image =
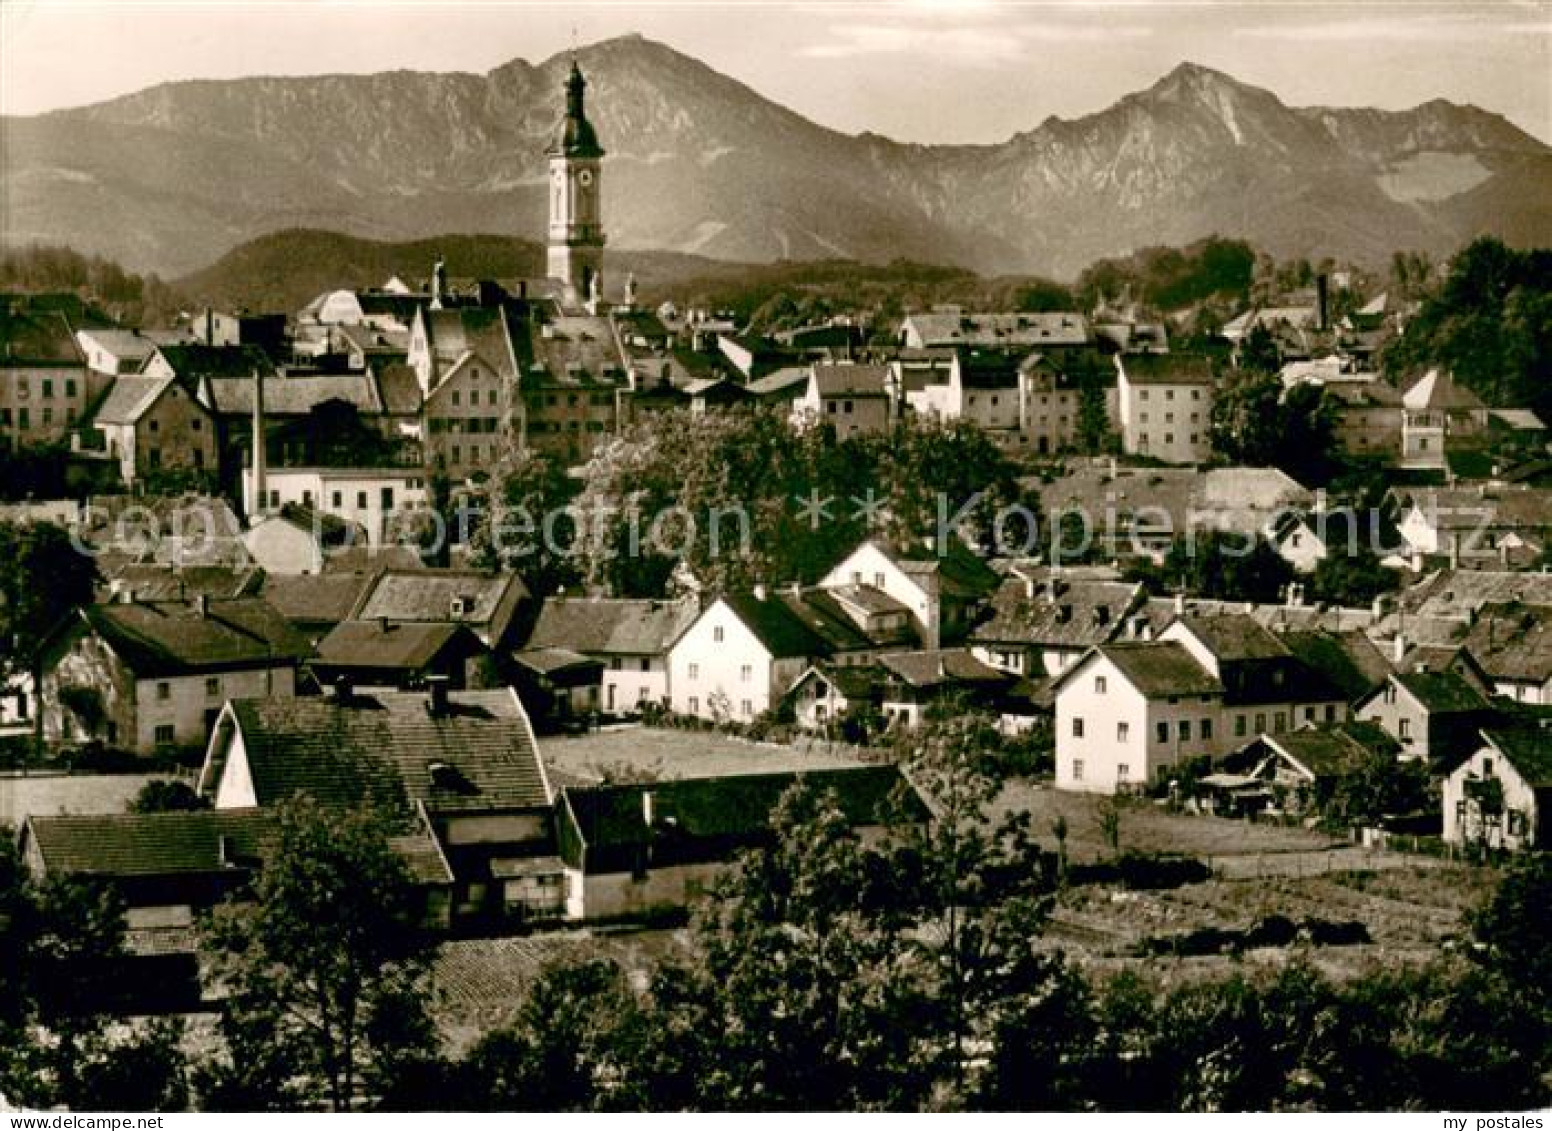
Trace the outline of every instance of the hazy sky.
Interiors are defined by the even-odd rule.
[[[486,71],[517,56],[537,62],[571,44],[636,31],[683,50],[816,121],[849,132],[869,130],[911,141],[996,141],[1054,115],[1071,117],[1102,108],[1189,58],[1274,90],[1287,103],[1405,107],[1436,97],[1479,104],[1552,142],[1552,1],[1448,4],[1365,0],[1252,0],[1248,2],[905,0],[871,3],[531,3],[514,0],[130,0],[0,0],[0,112],[19,115],[99,100],[166,80],[397,69]]]

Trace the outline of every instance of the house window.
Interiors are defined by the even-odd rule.
[[[752,665],[746,664],[741,666],[740,673],[741,682],[749,683],[752,679]]]
[[[1205,718],[1200,721],[1200,737],[1204,742],[1212,740],[1212,719]]]
[[[639,663],[639,670],[643,672],[651,672],[651,658],[642,658]]]
[[[1304,709],[1304,718],[1306,722],[1315,722],[1315,708],[1312,706],[1306,706]]]
[[[1129,740],[1129,723],[1125,721],[1119,721],[1116,727],[1116,741],[1119,743],[1127,743]]]
[[[741,701],[741,712],[743,716],[747,718],[753,715],[752,702],[748,698]]]
[[[52,379],[45,378],[42,382],[42,395],[44,399],[53,399],[53,383]]]
[[[1125,763],[1117,763],[1117,782],[1125,782],[1129,780],[1130,774],[1129,764]]]
[[[876,572],[873,579],[875,588],[883,589],[885,585],[885,575],[881,572]]]
[[[1399,720],[1398,732],[1399,731],[1398,737],[1405,743],[1411,741],[1411,720],[1408,718],[1403,718]]]
[[[1266,715],[1263,713],[1257,713],[1255,716],[1255,729],[1258,735],[1266,732]]]
[[[1334,704],[1328,704],[1325,708],[1325,721],[1330,722],[1335,721],[1336,715],[1336,708]]]
[[[208,677],[205,682],[205,690],[207,697],[218,697],[221,693],[221,685],[219,677]]]
[[[156,726],[154,732],[154,740],[157,745],[172,745],[176,739],[175,727],[170,724]]]
[[[1494,765],[1493,758],[1482,758],[1482,774],[1484,778],[1492,778],[1494,775]]]
[[[342,494],[340,491],[332,491],[332,505],[335,509],[339,509],[343,507]]]
[[[395,499],[394,494],[394,489],[390,487],[383,487],[380,492],[381,496],[381,505],[384,510],[391,510],[394,506]]]
[[[1082,781],[1084,774],[1084,763],[1082,759],[1075,759],[1072,764],[1072,779],[1075,781]]]
[[[1081,739],[1084,735],[1084,720],[1080,717],[1074,717],[1072,721],[1072,737]]]
[[[688,713],[692,715],[698,714],[699,710],[699,702],[698,697],[691,696],[687,701]]]
[[[1394,704],[1396,700],[1396,689],[1394,684],[1387,682],[1383,690],[1382,697],[1384,703],[1388,705]]]
[[[688,665],[688,678],[694,680],[699,678],[699,667],[698,663],[692,663]]]
[[[1180,742],[1187,742],[1190,740],[1191,732],[1190,720],[1184,719],[1178,720],[1178,737]]]
[[[719,625],[713,627],[713,642],[720,643],[724,642],[724,627]]]
[[[66,396],[73,399],[77,394],[77,382],[73,379],[67,379],[65,383],[66,392]]]
[[[367,492],[358,490],[356,498],[356,508],[365,510],[368,505],[368,499]]]
[[[1274,732],[1279,734],[1284,732],[1286,728],[1286,712],[1279,711],[1274,713]]]
[[[1094,690],[1096,694],[1106,694],[1107,688],[1106,677],[1102,676],[1096,676],[1094,680]]]
[[[159,701],[166,701],[170,699],[171,695],[171,690],[170,683],[166,681],[160,681],[156,687],[156,696]]]

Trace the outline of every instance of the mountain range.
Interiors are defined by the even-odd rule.
[[[1288,107],[1272,93],[1190,62],[1100,112],[1072,120],[1053,118],[994,145],[918,145],[826,129],[666,45],[631,35],[580,48],[576,56],[589,81],[589,111],[605,147],[605,219],[612,246],[754,262],[837,257],[878,262],[902,257],[998,272],[1070,277],[1096,258],[1218,234],[1246,238],[1272,254],[1378,263],[1399,248],[1446,254],[1480,233],[1521,245],[1552,245],[1552,150],[1496,113],[1436,100],[1405,111]],[[543,238],[545,149],[557,121],[569,55],[535,65],[517,59],[486,74],[413,72],[177,82],[81,108],[0,120],[0,228],[8,242],[60,242],[168,276],[192,272],[253,237],[288,228],[324,229],[377,240],[409,240],[457,230]]]

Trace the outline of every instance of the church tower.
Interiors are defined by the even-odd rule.
[[[555,139],[548,151],[549,187],[548,276],[565,285],[565,302],[574,306],[601,295],[602,254],[605,241],[601,219],[601,160],[604,154],[585,112],[585,80],[574,59],[566,83],[566,109]]]

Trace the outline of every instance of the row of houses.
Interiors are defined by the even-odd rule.
[[[928,810],[895,767],[866,767],[613,785],[554,780],[520,698],[511,690],[455,691],[436,681],[422,692],[363,692],[348,688],[325,697],[232,699],[220,705],[197,782],[208,811],[84,816],[31,816],[20,829],[22,857],[38,877],[89,877],[112,885],[125,900],[132,948],[190,953],[198,914],[223,898],[243,896],[274,846],[277,807],[300,794],[340,812],[371,808],[391,824],[391,844],[417,888],[422,925],[439,932],[483,930],[535,923],[638,918],[684,909],[742,850],[767,842],[775,803],[799,779],[832,796],[862,836],[874,835],[890,824],[925,822]]]

